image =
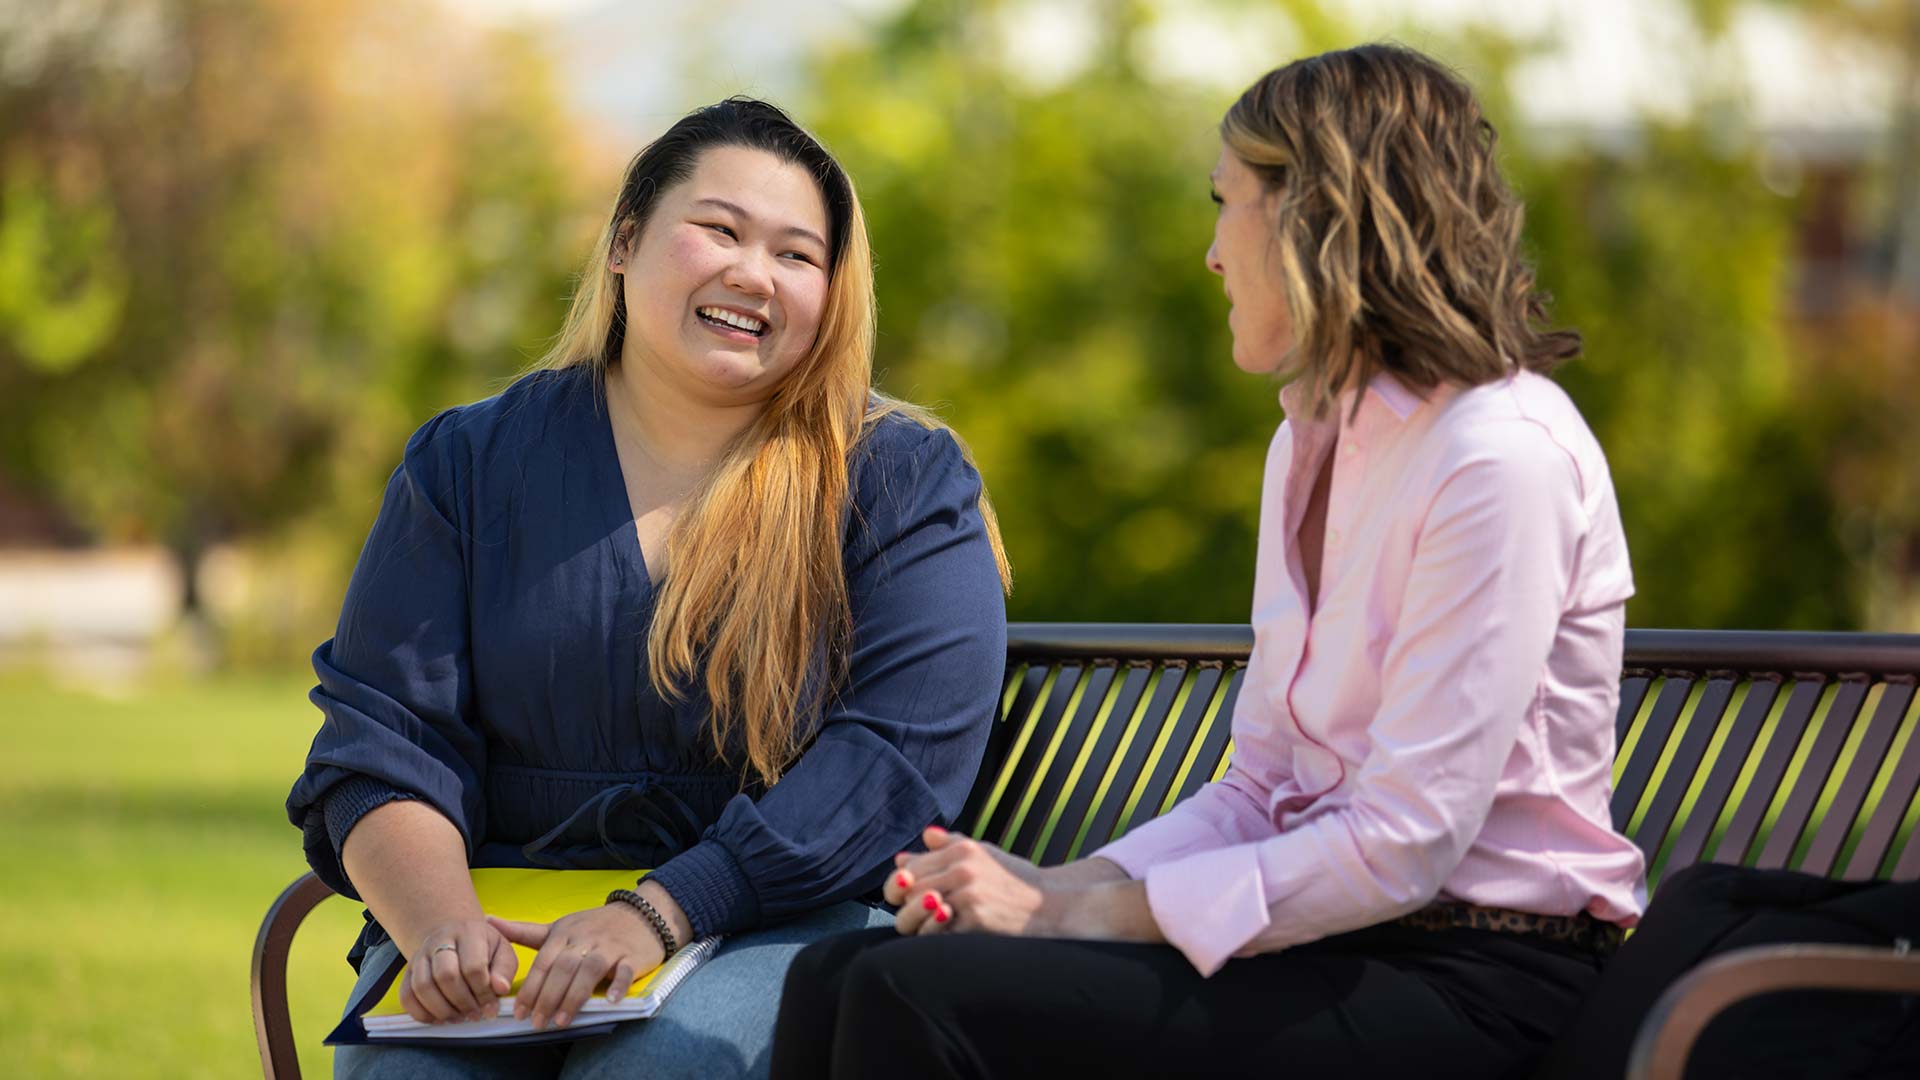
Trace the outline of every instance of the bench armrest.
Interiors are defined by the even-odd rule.
[[[287,969],[291,943],[302,921],[322,901],[334,893],[313,874],[307,873],[284,889],[263,918],[253,949],[250,976],[253,1018],[260,1058],[266,1080],[299,1080],[300,1072],[288,1001]]]
[[[1748,998],[1783,990],[1836,990],[1920,994],[1920,953],[1856,946],[1788,944],[1750,947],[1733,951],[1702,963],[1666,990],[1640,1028],[1629,1059],[1627,1080],[1680,1080],[1696,1040],[1709,1023],[1724,1010]]]

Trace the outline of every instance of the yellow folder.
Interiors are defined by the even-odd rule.
[[[481,868],[470,871],[483,911],[508,920],[550,923],[568,914],[601,906],[612,890],[632,887],[647,871],[630,870],[551,870],[507,868]],[[400,1004],[401,977],[396,973],[383,997],[360,1016],[365,1038],[373,1041],[432,1039],[486,1039],[531,1032],[531,1021],[512,1019],[513,1000],[538,951],[515,944],[517,968],[509,994],[500,1000],[498,1016],[473,1023],[421,1024],[409,1017]],[[600,990],[582,1008],[574,1026],[581,1027],[649,1016],[664,1002],[666,995],[718,946],[718,938],[706,938],[682,949],[668,962],[636,979],[627,995],[617,1003],[608,1003]]]

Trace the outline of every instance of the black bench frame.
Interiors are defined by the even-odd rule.
[[[1798,870],[1856,880],[1920,878],[1920,842],[1902,835],[1920,789],[1920,736],[1911,717],[1920,669],[1920,635],[1727,631],[1629,630],[1616,731],[1624,755],[1611,809],[1616,824],[1642,846],[1657,877],[1701,859]],[[1219,773],[1230,749],[1230,719],[1252,642],[1250,627],[1232,625],[1017,624],[1010,628],[1005,704],[959,826],[1048,865],[1067,860],[1163,810]],[[1728,1004],[1777,989],[1828,987],[1920,994],[1920,953],[1785,945],[1734,953],[1705,964],[1670,990],[1635,1040],[1630,1077],[1678,1077],[1699,1030]],[[287,958],[299,923],[331,892],[309,873],[290,885],[270,907],[255,941],[251,982],[256,1035],[266,1077],[299,1077],[287,1000]]]

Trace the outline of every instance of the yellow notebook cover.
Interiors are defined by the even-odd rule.
[[[483,911],[508,920],[549,923],[571,913],[601,906],[612,890],[632,887],[647,871],[623,870],[549,870],[510,868],[481,868],[470,871]],[[508,1037],[533,1031],[530,1020],[513,1020],[513,1000],[538,951],[515,944],[517,969],[509,995],[500,1000],[498,1016],[474,1023],[422,1024],[408,1016],[400,1004],[400,977],[396,974],[381,999],[361,1015],[365,1039],[482,1039]],[[636,979],[625,997],[611,1005],[599,991],[583,1007],[571,1026],[582,1027],[650,1016],[663,1003],[666,995],[718,946],[718,938],[707,938],[689,945],[660,967]]]

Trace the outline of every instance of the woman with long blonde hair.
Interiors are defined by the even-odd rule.
[[[1004,661],[1006,565],[981,481],[956,437],[925,415],[870,388],[875,309],[868,237],[852,183],[829,152],[773,105],[733,98],[688,115],[633,159],[559,338],[541,366],[495,397],[437,415],[410,440],[348,589],[337,634],[314,654],[323,724],[287,804],[315,871],[336,890],[365,900],[370,919],[353,956],[365,982],[405,957],[400,1001],[418,1021],[446,1024],[495,1012],[515,973],[514,942],[539,949],[514,1006],[538,1030],[566,1029],[598,983],[616,997],[680,946],[716,934],[728,939],[653,1019],[586,1042],[463,1050],[349,1046],[336,1053],[340,1076],[755,1075],[764,1072],[779,979],[805,941],[887,918],[870,904],[891,858],[930,821],[952,821],[972,781],[997,704]],[[468,869],[497,866],[652,869],[636,886],[550,924],[503,923],[481,911]]]
[[[1404,47],[1371,45],[1299,60],[1256,81],[1227,112],[1213,185],[1220,212],[1206,266],[1224,279],[1237,366],[1286,379],[1281,423],[1267,459],[1252,612],[1255,642],[1232,722],[1235,752],[1227,773],[1183,803],[1074,864],[1041,869],[983,842],[928,829],[926,854],[902,855],[885,888],[898,924],[817,943],[789,971],[775,1043],[775,1076],[913,1077],[1242,1075],[1488,1077],[1524,1075],[1574,1010],[1645,900],[1640,852],[1609,825],[1608,802],[1630,564],[1605,459],[1574,405],[1545,373],[1578,350],[1578,336],[1542,329],[1543,302],[1520,251],[1521,208],[1495,168],[1495,135],[1466,84],[1434,61]]]

